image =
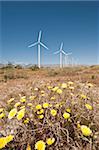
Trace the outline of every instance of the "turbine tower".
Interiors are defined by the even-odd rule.
[[[45,47],[43,48],[48,49],[47,45],[46,47],[45,44],[44,45],[41,41],[41,37],[42,31],[40,29],[39,34],[37,40],[38,41],[28,46],[29,48],[37,45],[38,47],[38,67],[40,68],[41,67],[40,62],[40,56],[41,48],[40,50],[41,47],[39,46]]]
[[[65,52],[63,50],[63,41],[60,46],[60,49],[53,54],[58,54],[59,52],[60,56],[60,68],[62,68],[62,54],[66,55],[65,54]]]

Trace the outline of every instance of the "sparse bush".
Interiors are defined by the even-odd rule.
[[[28,68],[32,70],[32,71],[36,71],[40,68],[36,65],[32,66]]]

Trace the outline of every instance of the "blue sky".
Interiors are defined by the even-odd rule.
[[[41,64],[59,64],[59,55],[53,55],[54,52],[59,49],[60,43],[64,41],[64,46],[63,48],[65,52],[72,52],[72,56],[76,60],[81,64],[99,64],[99,7],[99,2],[94,1],[90,2],[83,1],[75,2],[77,1],[72,2],[64,1],[55,2],[51,1],[47,2],[39,1],[41,2],[27,1],[11,1],[5,2],[0,2],[1,8],[1,19],[1,23],[0,52],[0,62],[7,62],[7,61],[20,63],[37,64],[37,47],[29,48],[28,49],[28,45],[37,40],[39,30],[42,30],[42,42],[48,46],[49,50],[45,50],[44,48],[41,48]]]

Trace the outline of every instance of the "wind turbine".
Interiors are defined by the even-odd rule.
[[[29,48],[37,45],[38,47],[38,67],[40,68],[41,67],[40,62],[40,53],[41,49],[40,51],[40,46],[45,47],[43,48],[48,49],[47,45],[46,47],[45,44],[44,45],[41,41],[41,37],[42,31],[40,29],[39,34],[37,40],[38,41],[28,46]]]
[[[65,64],[69,65],[68,64],[68,60],[70,55],[72,55],[71,51],[70,53],[66,53],[65,51]]]
[[[60,46],[60,49],[53,54],[58,54],[59,52],[60,56],[60,68],[62,68],[62,54],[66,55],[65,54],[65,52],[63,50],[63,41]]]

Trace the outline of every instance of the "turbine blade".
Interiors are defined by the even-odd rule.
[[[40,43],[41,35],[42,31],[40,29],[39,33],[38,40]]]
[[[56,51],[56,52],[53,53],[56,54],[60,53],[60,51]]]
[[[66,55],[72,55],[72,53],[66,53]]]
[[[36,42],[28,46],[29,48],[34,46],[38,44],[38,42]]]
[[[67,54],[62,50],[61,52],[65,55]]]
[[[63,46],[63,41],[60,46],[60,52],[62,50]]]
[[[44,44],[40,42],[40,45],[44,47],[46,49],[48,49],[48,47],[44,45]]]

